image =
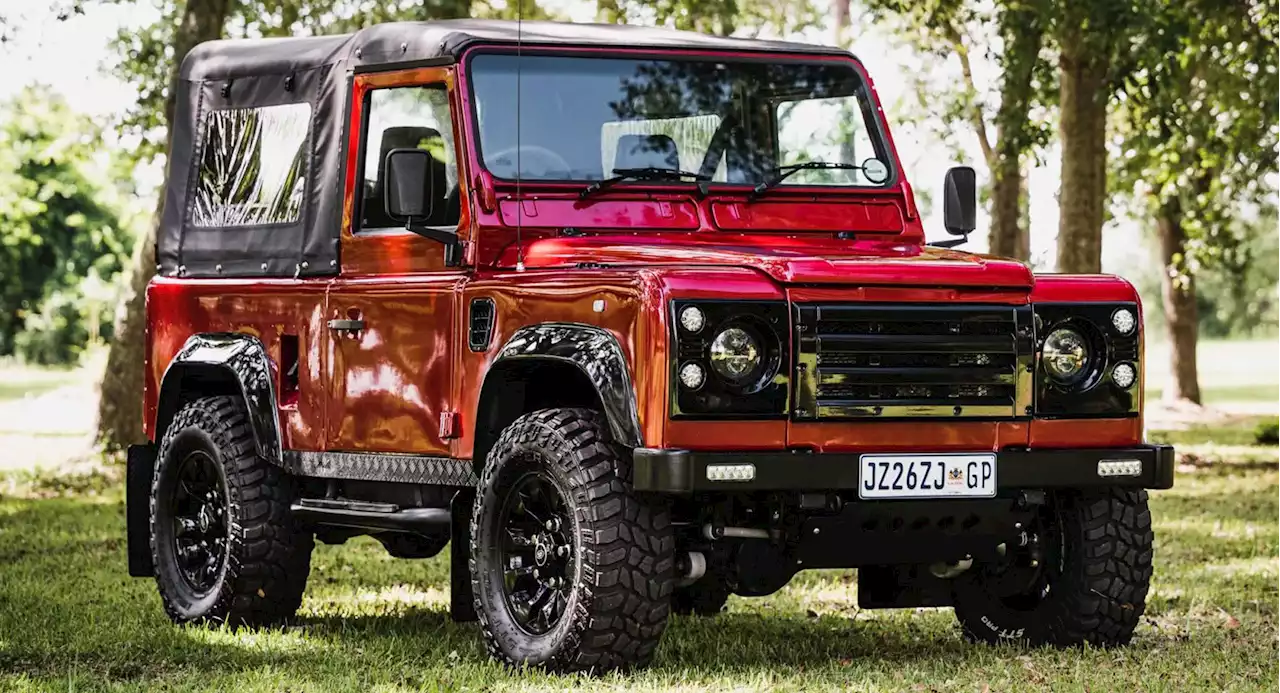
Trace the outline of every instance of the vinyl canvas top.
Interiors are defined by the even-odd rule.
[[[351,73],[411,65],[454,63],[472,46],[555,46],[847,56],[847,51],[799,43],[718,37],[649,27],[484,20],[384,23],[343,36],[222,40],[200,44],[184,59],[179,80],[164,211],[157,243],[157,270],[165,275],[191,277],[291,277],[337,273],[341,221],[342,157]]]
[[[849,55],[846,51],[832,47],[790,42],[713,36],[659,28],[604,24],[574,24],[540,21],[482,20],[462,20],[378,24],[351,34],[311,37],[225,40],[202,43],[191,52],[182,67],[182,78],[192,80],[224,79],[275,72],[287,72],[304,67],[340,63],[356,69],[416,61],[455,62],[467,48],[477,45],[549,45],[799,53],[810,55]]]

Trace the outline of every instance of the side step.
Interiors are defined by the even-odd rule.
[[[297,519],[311,524],[348,527],[368,530],[418,533],[449,528],[451,524],[451,511],[447,508],[402,508],[392,504],[357,501],[321,499],[302,499],[290,507]]]

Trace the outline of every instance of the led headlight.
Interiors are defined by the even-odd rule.
[[[1112,371],[1112,380],[1115,385],[1122,389],[1129,389],[1136,381],[1137,374],[1134,366],[1128,363],[1122,363],[1115,366]]]
[[[709,353],[711,367],[719,376],[732,383],[739,384],[746,382],[759,372],[762,362],[761,348],[756,339],[746,330],[739,327],[730,327],[721,331],[712,342]]]
[[[1086,376],[1091,356],[1088,341],[1080,332],[1069,328],[1059,328],[1050,333],[1044,343],[1041,356],[1045,372],[1054,380],[1062,384],[1073,384]]]
[[[1126,335],[1131,334],[1137,325],[1136,318],[1133,312],[1126,308],[1119,308],[1112,314],[1111,318],[1113,327],[1122,335]]]
[[[680,322],[684,329],[692,333],[696,333],[700,331],[705,324],[705,316],[702,310],[695,306],[686,306],[680,313]]]
[[[679,370],[679,377],[682,385],[690,390],[696,390],[700,388],[705,381],[705,373],[702,367],[696,363],[687,363]]]

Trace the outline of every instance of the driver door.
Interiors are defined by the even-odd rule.
[[[327,300],[330,358],[327,450],[406,453],[444,457],[451,455],[452,433],[441,423],[449,421],[454,377],[456,296],[467,275],[463,268],[446,266],[443,244],[413,234],[385,210],[386,156],[392,149],[415,148],[427,150],[436,162],[432,171],[430,226],[457,232],[463,227],[461,209],[465,191],[456,143],[458,126],[451,72],[444,68],[421,68],[355,76],[351,129],[360,138],[349,147],[347,195],[340,276],[333,283]]]

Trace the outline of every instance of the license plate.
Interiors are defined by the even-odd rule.
[[[869,454],[860,456],[859,497],[865,499],[909,499],[955,497],[994,497],[996,492],[996,454],[920,454]]]

